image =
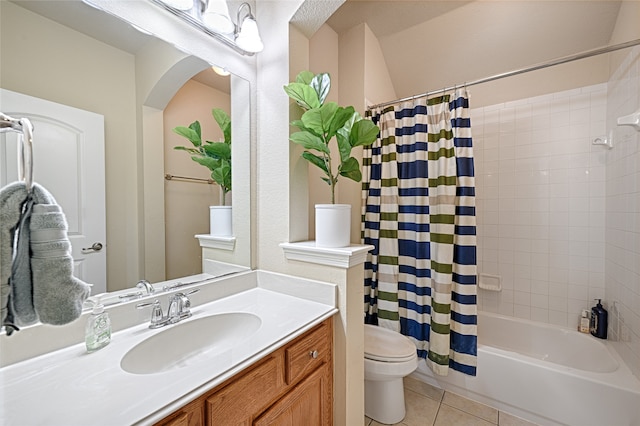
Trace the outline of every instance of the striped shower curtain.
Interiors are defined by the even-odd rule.
[[[411,338],[417,346],[418,352],[436,374],[447,375],[450,368],[471,375],[476,374],[477,336],[477,317],[476,296],[477,292],[475,190],[472,142],[466,89],[457,89],[454,94],[427,99],[423,98],[367,112],[381,130],[379,140],[363,151],[362,243],[374,245],[365,264],[365,321],[397,331]]]

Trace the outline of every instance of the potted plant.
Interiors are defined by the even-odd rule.
[[[178,126],[173,129],[174,132],[190,141],[193,147],[175,146],[174,149],[188,152],[191,156],[192,160],[208,168],[211,173],[211,178],[220,186],[220,206],[210,206],[210,234],[217,236],[232,236],[231,223],[231,206],[227,206],[227,195],[231,190],[231,119],[223,109],[214,108],[211,113],[223,133],[224,141],[220,142],[207,141],[203,142],[200,122],[196,120],[187,127]]]
[[[299,120],[293,120],[290,124],[300,130],[290,135],[291,141],[304,147],[303,158],[323,171],[325,176],[321,179],[331,187],[331,205],[316,205],[316,245],[323,247],[341,247],[349,245],[350,231],[350,205],[335,204],[335,189],[339,178],[344,177],[360,183],[362,176],[358,159],[351,156],[353,147],[370,145],[375,141],[380,130],[372,121],[362,118],[353,106],[343,107],[334,102],[325,102],[331,87],[331,81],[329,73],[320,73],[316,75],[309,71],[303,71],[296,77],[296,81],[284,86],[284,90],[291,99],[295,100],[304,112]],[[326,223],[331,224],[340,217],[346,223],[333,230],[323,228]],[[340,156],[332,157],[330,141],[335,138]]]

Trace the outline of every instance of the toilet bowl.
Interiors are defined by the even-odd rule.
[[[387,424],[399,423],[406,415],[404,393],[403,378],[413,372],[417,367],[418,360],[414,343],[406,337],[394,331],[371,325],[365,323],[365,355],[364,365],[365,385],[365,415],[380,423]]]

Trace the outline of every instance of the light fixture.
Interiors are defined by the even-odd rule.
[[[206,8],[202,14],[202,20],[204,24],[212,30],[224,34],[231,34],[235,32],[235,27],[230,17],[226,0],[208,0]]]
[[[224,68],[216,66],[212,66],[213,71],[217,74],[221,76],[229,76],[230,74],[231,73]]]
[[[238,9],[237,18],[237,23],[235,33],[235,41],[238,47],[248,52],[256,53],[263,50],[264,46],[260,37],[257,25],[255,18],[252,14],[250,5],[247,3],[242,3]],[[245,5],[248,10],[241,20],[241,12]]]
[[[147,0],[160,6],[183,21],[187,23],[219,41],[241,54],[251,56],[263,50],[264,46],[260,37],[256,21],[249,3],[244,2],[238,7],[236,24],[230,19],[226,0]],[[92,0],[82,0],[88,2]]]

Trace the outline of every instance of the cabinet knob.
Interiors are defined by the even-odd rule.
[[[318,354],[319,355],[317,350],[313,350],[315,351],[311,351],[309,354],[311,358],[316,359],[318,358]]]

